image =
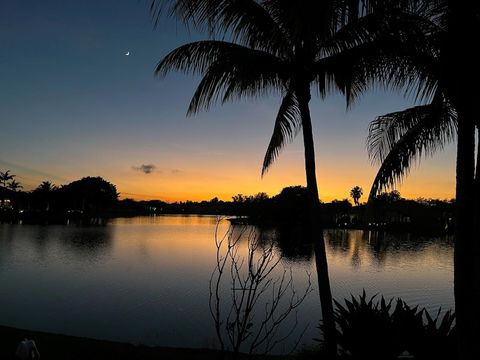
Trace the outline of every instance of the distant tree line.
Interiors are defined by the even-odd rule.
[[[116,186],[99,177],[86,177],[62,186],[57,186],[46,180],[31,192],[15,191],[7,187],[0,181],[0,216],[2,220],[19,219],[35,222],[40,221],[63,222],[67,219],[97,217],[110,217],[167,214],[187,214],[228,215],[238,217],[232,221],[263,225],[280,225],[303,224],[307,218],[307,189],[302,186],[285,187],[279,194],[271,197],[262,191],[254,195],[236,194],[231,201],[224,201],[215,197],[208,201],[187,201],[168,203],[160,200],[138,201],[131,199],[118,200],[119,195]],[[383,193],[369,200],[368,204],[360,203],[359,199],[363,193],[362,187],[356,186],[350,191],[355,207],[348,199],[336,200],[328,203],[320,202],[320,222],[324,227],[379,228],[432,232],[452,231],[454,205],[454,200],[422,199],[410,200],[402,198],[398,191]],[[11,176],[10,182],[15,175],[8,172],[2,173]]]
[[[319,221],[326,227],[335,227],[387,229],[407,231],[442,232],[453,230],[454,200],[425,199],[421,198],[414,200],[402,198],[399,192],[395,191],[383,193],[370,200],[368,204],[361,204],[357,199],[355,207],[348,199],[334,200],[328,203],[320,202],[321,213]],[[263,192],[252,195],[237,194],[229,201],[220,200],[216,197],[208,201],[193,202],[189,201],[169,203],[157,200],[145,201],[136,201],[129,199],[118,201],[117,212],[123,215],[180,214],[233,215],[238,217],[233,222],[244,222],[259,225],[299,225],[305,223],[307,207],[307,195],[306,188],[302,186],[291,186],[285,188],[277,195],[270,197]]]
[[[53,220],[57,219],[60,220],[70,217],[91,216],[100,216],[113,210],[117,206],[119,193],[117,191],[116,186],[112,184],[100,177],[86,177],[72,182],[66,185],[58,186],[49,181],[45,181],[32,191],[27,192],[23,191],[17,191],[1,183],[0,190],[0,206],[1,210],[0,215],[3,219],[16,218],[35,221],[44,219]]]

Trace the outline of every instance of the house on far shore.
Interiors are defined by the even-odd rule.
[[[0,209],[12,209],[13,207],[10,199],[0,199]]]
[[[0,186],[0,210],[9,210],[13,209],[13,201],[15,197],[15,192],[11,190],[4,187]]]

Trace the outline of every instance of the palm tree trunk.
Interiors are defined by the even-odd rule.
[[[470,261],[473,267],[473,272],[470,276],[471,281],[470,305],[473,310],[469,315],[471,331],[469,344],[473,349],[471,358],[476,359],[480,359],[480,351],[479,347],[480,339],[480,309],[478,305],[478,299],[480,299],[480,127],[477,126],[477,148],[475,174],[473,184],[473,226],[473,230],[470,236],[470,242],[472,247],[470,257]],[[475,135],[473,135],[473,140],[475,143]],[[470,114],[473,120],[473,114]],[[475,133],[475,125],[473,131]]]
[[[480,165],[480,125],[477,125],[476,129],[477,131],[477,148],[476,157],[475,178],[475,189],[476,195],[475,199],[476,209],[476,219],[480,219]]]
[[[308,224],[314,247],[320,301],[322,310],[323,330],[325,349],[330,358],[336,357],[337,348],[335,334],[335,327],[332,297],[328,270],[328,266],[324,239],[320,221],[320,206],[316,176],[315,155],[312,126],[309,107],[310,95],[310,90],[309,85],[305,85],[297,91],[297,96],[299,103],[302,120],[303,137],[304,141],[305,165],[307,188],[309,207],[309,215]]]
[[[456,210],[454,266],[454,288],[459,360],[471,360],[480,358],[480,350],[478,345],[480,333],[480,310],[478,306],[478,299],[480,295],[480,280],[479,265],[480,257],[476,222],[480,221],[475,214],[476,205],[475,180],[475,133],[476,103],[478,96],[478,90],[469,88],[466,84],[467,81],[476,84],[479,79],[478,65],[476,60],[477,56],[472,48],[464,46],[461,40],[467,36],[474,36],[476,24],[474,7],[479,5],[472,2],[461,0],[449,0],[448,36],[446,46],[446,65],[445,72],[449,96],[457,110],[458,118],[457,160],[456,169]]]
[[[472,301],[472,278],[475,272],[473,266],[474,262],[472,250],[472,242],[476,240],[473,233],[474,214],[473,197],[474,190],[473,177],[474,151],[473,130],[466,120],[459,117],[457,152],[456,176],[456,223],[455,225],[456,233],[454,257],[454,285],[455,305],[457,320],[457,329],[459,345],[459,354],[461,360],[473,359],[473,352],[476,345],[473,341],[474,334],[473,319],[472,315],[477,312],[475,301]]]

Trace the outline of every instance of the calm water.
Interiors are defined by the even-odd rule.
[[[88,227],[74,226],[0,225],[0,325],[4,325],[65,334],[153,345],[192,347],[214,347],[216,343],[213,325],[208,308],[208,283],[215,261],[214,237],[216,218],[205,216],[162,216],[113,220],[109,225]],[[410,304],[418,304],[434,311],[453,307],[453,251],[451,239],[373,233],[365,231],[325,231],[333,295],[338,299],[361,292],[365,288],[368,294],[382,293],[388,298],[400,296]],[[262,232],[264,236],[279,240],[277,252],[283,254],[282,267],[293,268],[296,287],[300,292],[310,272],[315,289],[300,307],[299,324],[310,324],[303,338],[303,344],[313,344],[312,338],[317,336],[319,310],[314,263],[310,246],[306,246],[295,240],[296,233],[270,229]],[[226,233],[229,222],[223,221],[218,233]]]

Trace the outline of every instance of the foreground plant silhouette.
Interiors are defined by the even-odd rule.
[[[341,349],[342,356],[348,359],[394,360],[405,351],[414,356],[415,359],[422,360],[454,359],[456,353],[454,315],[451,311],[446,311],[442,317],[440,308],[435,317],[431,316],[425,308],[411,307],[399,297],[394,303],[393,299],[386,301],[383,296],[376,300],[376,295],[368,299],[364,290],[361,296],[344,299],[344,305],[339,302],[335,301],[335,319],[337,326],[337,335]]]

